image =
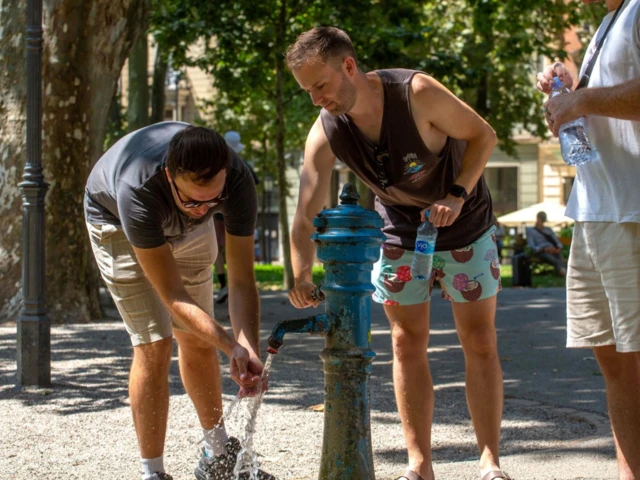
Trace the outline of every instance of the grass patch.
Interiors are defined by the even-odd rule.
[[[283,287],[283,266],[279,265],[271,265],[255,264],[254,269],[257,284],[259,289],[268,290],[281,290]],[[533,288],[546,287],[565,287],[565,279],[553,273],[544,272],[546,273],[536,274],[532,273],[532,283]],[[512,286],[512,265],[501,265],[501,275],[503,288],[507,288]],[[324,280],[325,272],[322,266],[313,266],[313,283],[318,284]],[[217,279],[214,273],[214,280],[217,284]]]
[[[254,269],[257,285],[259,289],[268,290],[279,290],[283,289],[283,277],[284,267],[280,265],[255,264]],[[325,278],[325,270],[320,266],[313,266],[313,283],[318,284]],[[217,277],[214,270],[214,284],[218,285]]]

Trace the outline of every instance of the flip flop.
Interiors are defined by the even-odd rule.
[[[495,479],[511,480],[511,479],[507,474],[500,470],[496,470],[498,471],[491,471],[487,473],[487,474],[483,476],[482,480],[497,480]]]
[[[396,478],[395,480],[424,480],[421,476],[411,470],[407,469],[401,476]]]

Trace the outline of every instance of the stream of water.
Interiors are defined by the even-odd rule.
[[[242,448],[238,454],[234,472],[236,480],[240,480],[240,474],[249,474],[249,480],[258,480],[258,473],[260,465],[257,452],[253,451],[253,440],[258,412],[262,403],[264,392],[261,385],[260,389],[254,397],[247,398],[247,409],[248,417],[244,429],[244,436],[240,439]],[[262,376],[263,384],[267,383],[274,354],[269,353],[265,362]]]

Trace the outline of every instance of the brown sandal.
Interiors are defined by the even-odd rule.
[[[407,469],[400,477],[396,478],[396,480],[424,480],[421,476],[411,470]]]
[[[482,480],[497,480],[495,479],[511,480],[511,479],[507,474],[500,470],[496,470],[498,471],[491,471],[487,473],[487,474],[483,476]]]

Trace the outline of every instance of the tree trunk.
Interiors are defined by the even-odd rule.
[[[134,45],[129,58],[128,67],[129,83],[127,115],[128,121],[128,132],[134,131],[149,125],[149,95],[148,72],[148,44],[146,35],[142,33]]]
[[[490,85],[489,65],[486,65],[487,59],[494,46],[493,29],[493,16],[495,5],[490,2],[477,2],[474,7],[473,12],[473,24],[477,40],[473,46],[472,56],[476,58],[475,64],[484,66],[477,71],[478,78],[477,85],[475,107],[475,111],[485,119],[490,111],[488,102]]]
[[[0,303],[0,322],[7,320],[16,320],[21,300],[21,292],[19,282],[21,278],[21,241],[22,235],[21,195],[17,185],[21,182],[26,158],[26,74],[25,32],[26,28],[26,2],[8,1],[0,0],[0,24],[2,28],[0,35],[0,109]]]
[[[158,43],[157,45],[156,56],[154,64],[153,79],[151,97],[151,114],[150,123],[152,124],[160,122],[164,120],[165,101],[166,101],[165,94],[166,80],[168,69],[168,60],[162,44]]]
[[[284,266],[284,286],[288,291],[294,287],[294,280],[291,261],[290,238],[287,209],[288,187],[286,179],[286,172],[287,166],[285,158],[285,125],[283,96],[285,67],[282,55],[276,55],[276,111],[277,115],[276,146],[276,151],[278,171],[279,211],[279,220],[281,233],[282,255]],[[286,14],[287,6],[286,0],[282,0],[277,31],[277,38],[276,45],[284,46],[285,31],[287,27],[287,18]]]
[[[109,2],[94,0],[48,0],[44,4],[43,97],[43,132],[42,155],[45,179],[50,185],[46,198],[46,278],[48,314],[54,322],[88,321],[100,315],[97,291],[99,283],[86,232],[83,208],[83,197],[86,180],[92,166],[102,153],[109,110],[122,66],[136,38],[145,28],[149,0],[113,0]],[[26,83],[25,42],[24,37],[26,0],[5,3],[0,8],[0,67],[4,73],[0,77],[0,222],[0,320],[15,320],[20,309],[21,295],[21,199],[18,186],[25,161],[25,127]]]
[[[266,203],[265,184],[267,174],[262,177],[261,189],[261,209],[262,213],[259,239],[260,245],[261,258],[260,259],[261,263],[266,264],[269,259],[270,262],[271,256],[271,252],[267,252],[267,246],[271,244],[266,239],[265,233],[267,232],[267,228],[269,224],[269,212]],[[264,164],[266,168],[268,160],[268,147],[266,135],[262,139],[263,154],[264,156]]]

